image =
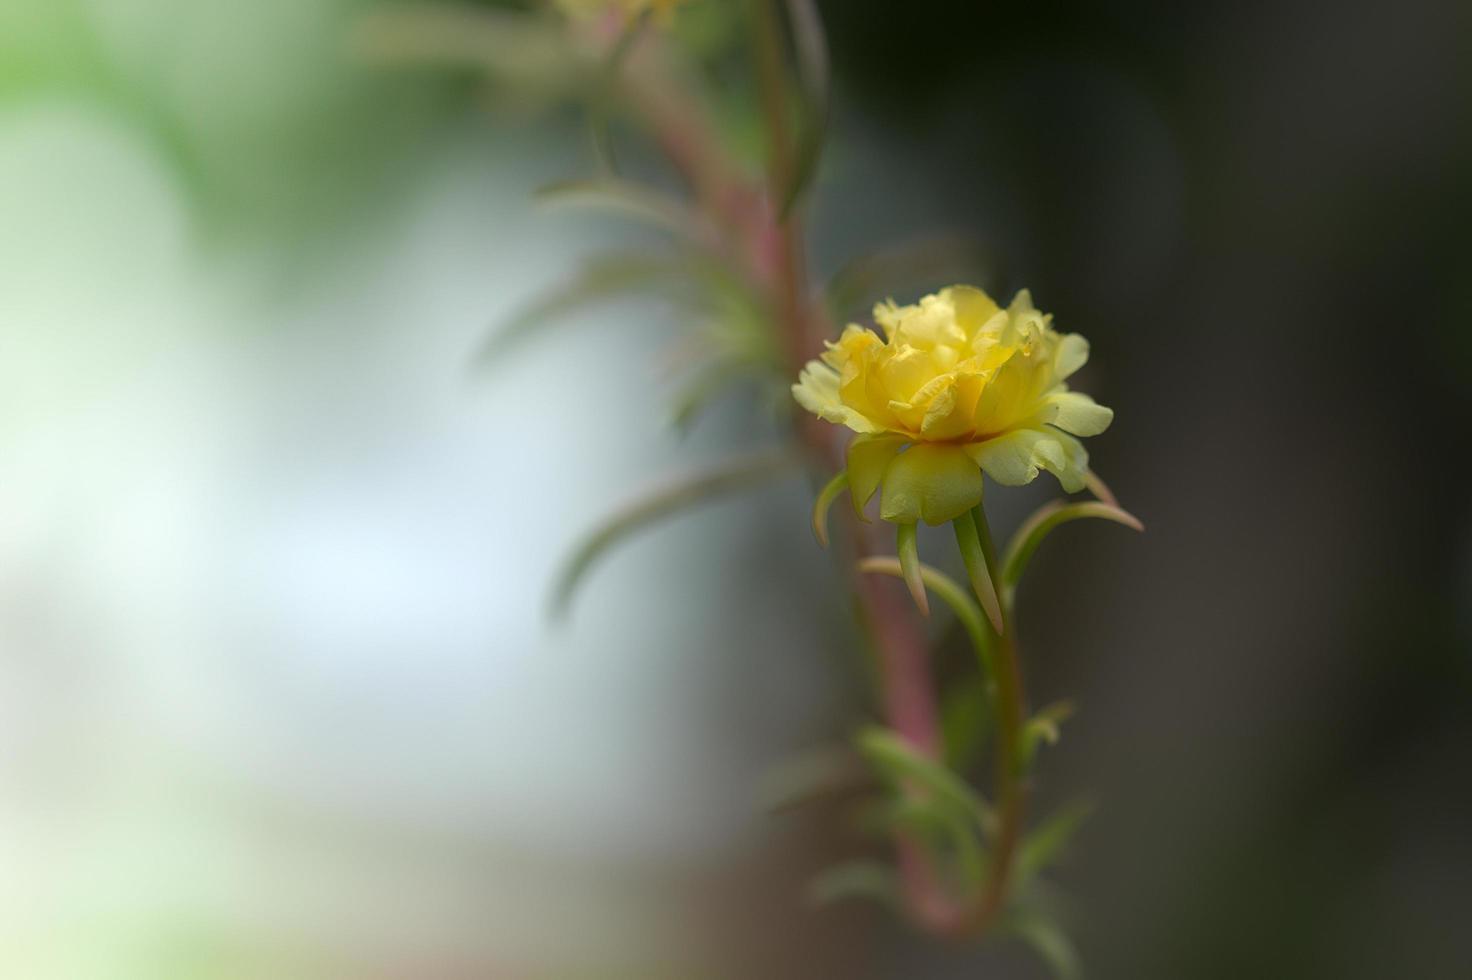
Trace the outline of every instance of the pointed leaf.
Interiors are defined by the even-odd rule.
[[[946,759],[950,766],[958,770],[965,770],[980,760],[992,722],[991,695],[988,689],[988,678],[978,673],[970,673],[949,687],[944,696],[941,709],[941,723]]]
[[[829,118],[830,65],[826,39],[816,3],[812,0],[786,0],[797,61],[797,70],[802,97],[802,129],[799,136],[791,181],[779,208],[779,216],[784,220],[813,179],[823,149]]]
[[[822,547],[827,548],[829,543],[828,522],[828,515],[834,502],[848,486],[848,474],[846,470],[838,473],[822,488],[815,501],[812,514],[812,525],[816,537]]]
[[[964,564],[974,591],[993,628],[999,636],[1005,632],[999,600],[991,576],[972,512],[968,512],[953,520],[953,526]]]
[[[896,548],[903,579],[922,615],[929,616],[929,605],[921,575],[915,524],[897,524]]]
[[[1050,705],[1038,712],[1025,723],[1022,730],[1018,748],[1021,766],[1025,770],[1031,766],[1039,745],[1045,743],[1051,745],[1057,744],[1060,737],[1059,724],[1073,714],[1074,707],[1071,701],[1060,701]]]
[[[794,451],[782,450],[755,453],[674,478],[643,495],[610,516],[585,537],[567,560],[553,590],[551,613],[556,618],[565,614],[577,589],[594,563],[615,545],[642,529],[698,503],[752,487],[796,468],[802,460]]]
[[[1072,942],[1056,921],[1039,915],[1028,915],[1015,917],[1008,925],[1008,930],[1032,949],[1046,965],[1056,980],[1082,980],[1083,973],[1081,960]]]
[[[900,908],[900,889],[896,872],[887,865],[871,860],[855,860],[840,864],[821,873],[813,879],[808,889],[808,901],[814,905],[824,907],[843,900],[860,899],[875,901],[896,910]]]
[[[651,187],[616,177],[607,177],[599,179],[563,181],[544,186],[536,192],[537,201],[549,204],[567,206],[581,206],[610,212],[637,220],[688,238],[700,238],[702,226],[699,218],[692,213],[685,203]]]
[[[990,832],[994,819],[991,808],[977,791],[958,775],[936,760],[925,756],[888,729],[870,727],[861,732],[857,740],[859,749],[872,765],[893,782],[900,785],[910,784],[923,791],[938,804],[948,807],[951,813],[964,816],[983,831]]]
[[[618,167],[609,125],[610,110],[624,63],[640,38],[649,19],[649,11],[644,11],[627,20],[617,41],[611,47],[598,72],[598,80],[590,94],[588,111],[590,140],[601,171],[607,176],[616,176]]]
[[[1071,521],[1087,518],[1098,518],[1115,522],[1138,531],[1144,531],[1143,524],[1134,516],[1116,506],[1100,502],[1084,502],[1065,504],[1058,501],[1044,506],[1034,513],[1016,532],[1009,546],[1003,564],[1002,580],[1005,588],[1015,587],[1033,554],[1044,539],[1054,528]]]
[[[494,8],[444,3],[384,7],[367,12],[355,25],[349,41],[353,55],[371,64],[394,67],[429,67],[476,70],[505,85],[507,89],[545,101],[569,97],[590,82],[586,55],[572,43],[570,34],[553,20]]]
[[[873,786],[873,777],[848,745],[824,745],[803,753],[775,767],[763,776],[758,791],[762,809],[774,813],[793,808],[822,796],[846,792],[867,785]]]
[[[701,414],[709,405],[734,388],[742,381],[757,378],[769,379],[772,372],[769,365],[746,356],[729,356],[718,358],[697,371],[696,376],[677,394],[669,423],[682,435],[687,435]]]
[[[951,608],[967,634],[978,656],[982,670],[989,683],[996,677],[991,634],[979,606],[970,598],[969,592],[949,577],[928,565],[919,564],[919,572],[922,582]],[[884,574],[903,579],[904,573],[898,559],[883,557],[870,557],[858,562],[858,570],[862,573]]]
[[[1112,506],[1119,507],[1118,501],[1113,493],[1107,485],[1091,468],[1085,471],[1085,484],[1087,488],[1099,501]]]
[[[659,292],[671,298],[693,303],[700,290],[699,278],[704,272],[697,263],[679,256],[637,255],[615,253],[591,258],[575,276],[542,294],[493,329],[482,344],[475,360],[481,366],[491,365],[515,349],[527,336],[547,323],[616,297],[646,292]]]
[[[1083,800],[1064,807],[1044,821],[1023,841],[1018,857],[1016,875],[1016,887],[1020,889],[1046,868],[1058,860],[1075,833],[1093,811],[1094,805]]]

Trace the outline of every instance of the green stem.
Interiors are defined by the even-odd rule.
[[[980,934],[989,928],[1004,909],[1020,843],[1025,813],[1027,792],[1023,777],[1019,748],[1026,715],[1025,694],[1016,641],[1016,633],[1011,596],[1005,589],[1000,597],[1003,629],[1000,633],[991,628],[991,663],[996,673],[996,711],[998,734],[994,778],[994,794],[998,815],[998,828],[992,852],[991,872],[976,911],[968,923],[967,931]],[[984,561],[993,582],[999,581],[1001,571],[984,510],[978,505],[972,515]]]

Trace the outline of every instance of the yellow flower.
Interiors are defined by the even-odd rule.
[[[1060,334],[1051,328],[1052,317],[1036,311],[1027,290],[1020,291],[1005,310],[974,286],[953,286],[907,307],[882,302],[873,313],[885,335],[851,324],[818,360],[809,362],[792,391],[805,409],[859,433],[848,449],[848,480],[855,504],[860,508],[882,487],[881,517],[905,525],[922,519],[932,525],[956,519],[982,500],[982,471],[1002,485],[1026,485],[1043,469],[1053,473],[1068,493],[1083,489],[1088,456],[1078,437],[1104,432],[1114,412],[1066,386],[1066,379],[1086,363],[1088,342],[1078,334]]]

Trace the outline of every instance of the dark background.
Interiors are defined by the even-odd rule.
[[[1472,662],[1472,530],[1467,487],[1472,339],[1469,249],[1468,7],[1452,3],[980,3],[825,3],[844,113],[860,118],[910,162],[901,181],[927,186],[946,215],[997,243],[1009,289],[1028,284],[1041,306],[1094,341],[1087,388],[1118,411],[1116,426],[1089,444],[1096,465],[1149,530],[1121,544],[1106,528],[1084,528],[1040,558],[1020,611],[1035,691],[1076,694],[1083,709],[1044,768],[1044,787],[1088,786],[1102,802],[1062,878],[1076,902],[1075,929],[1092,977],[1454,977],[1472,975],[1472,939],[1464,929],[1472,885]],[[935,976],[979,975],[957,960]]]

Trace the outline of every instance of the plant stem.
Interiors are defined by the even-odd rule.
[[[794,177],[794,146],[787,113],[787,84],[778,0],[750,0],[754,61],[768,146],[765,212],[769,225],[760,236],[767,252],[764,264],[773,280],[774,308],[787,345],[793,377],[821,348],[829,326],[810,301],[799,206],[780,213]],[[872,575],[859,577],[856,586],[861,616],[877,648],[886,717],[891,728],[917,750],[934,759],[942,754],[942,739],[927,642],[914,608],[901,584],[895,581]],[[922,929],[933,932],[952,932],[963,920],[963,910],[949,894],[919,841],[906,834],[897,834],[896,849],[908,913]],[[800,437],[824,470],[843,467],[843,452],[832,431],[814,419],[804,418],[799,424]],[[857,559],[883,553],[887,545],[849,516],[846,522]]]
[[[991,659],[996,671],[996,710],[998,733],[994,778],[994,793],[998,814],[998,828],[992,851],[991,871],[979,903],[966,924],[965,931],[974,934],[986,931],[1005,907],[1025,816],[1027,790],[1022,773],[1019,746],[1026,715],[1025,693],[1017,647],[1012,595],[1007,589],[999,596],[1004,630],[1000,635],[988,624],[994,654]],[[1000,569],[994,544],[983,508],[978,505],[973,512],[976,530],[986,564],[994,582],[999,581]]]

